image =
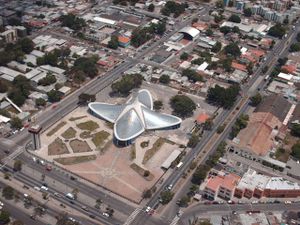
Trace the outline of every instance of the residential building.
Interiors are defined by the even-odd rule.
[[[10,29],[8,30],[7,30],[1,33],[0,36],[3,37],[4,41],[7,43],[12,43],[17,41],[17,30],[15,29]]]
[[[118,38],[119,46],[123,47],[124,48],[128,47],[130,44],[130,38],[128,37],[123,36],[119,36]]]
[[[232,173],[228,174],[224,173],[219,174],[219,175],[208,178],[206,185],[205,183],[204,193],[203,195],[207,198],[213,200],[217,197],[224,198],[222,199],[230,200],[233,196],[236,185],[237,185],[240,178],[239,176]]]

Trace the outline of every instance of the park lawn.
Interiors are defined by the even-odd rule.
[[[97,147],[101,146],[104,142],[109,136],[110,134],[108,132],[101,130],[103,131],[98,132],[95,134],[93,136],[92,140],[96,147]]]
[[[164,138],[161,138],[157,139],[155,143],[154,143],[152,148],[146,151],[146,152],[143,159],[143,164],[147,163],[153,156],[161,147],[166,141]]]
[[[99,128],[99,125],[95,122],[91,120],[85,122],[78,124],[77,123],[77,127],[81,129],[82,130],[87,130],[92,132],[93,131]]]
[[[96,159],[96,155],[91,155],[87,156],[77,156],[61,158],[53,159],[57,162],[63,165],[71,165],[75,164],[82,163],[94,160]]]
[[[70,139],[75,137],[76,133],[76,130],[74,128],[70,127],[63,133],[62,134],[61,136],[66,139]]]

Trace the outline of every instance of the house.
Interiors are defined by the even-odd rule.
[[[224,198],[222,199],[230,200],[233,196],[235,188],[241,178],[237,175],[232,173],[228,174],[224,173],[219,174],[219,175],[208,178],[207,183],[206,181],[205,187],[203,192],[203,196],[209,199],[213,200],[217,197]]]
[[[238,63],[234,61],[233,61],[231,65],[233,69],[239,70],[245,72],[247,72],[247,68],[246,65]]]
[[[128,37],[123,36],[119,36],[118,38],[119,46],[123,47],[124,48],[128,47],[130,44],[130,40],[132,40]]]

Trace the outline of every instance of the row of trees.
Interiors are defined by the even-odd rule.
[[[243,115],[239,116],[235,122],[236,123],[232,126],[231,131],[229,135],[231,139],[235,138],[238,134],[240,131],[241,130],[247,127],[248,122],[249,118],[249,116],[247,115],[241,114]]]
[[[74,15],[69,13],[70,14],[64,15],[63,14],[60,18],[61,24],[63,27],[67,27],[73,30],[78,31],[85,27],[86,25],[85,20]]]
[[[228,88],[224,88],[218,85],[217,85],[214,87],[209,88],[208,93],[206,99],[209,103],[216,105],[220,107],[227,108],[225,109],[231,108],[234,104],[238,95],[239,95],[240,87],[237,85],[233,85]]]
[[[140,27],[136,29],[132,32],[131,43],[134,47],[138,47],[142,45],[148,41],[152,38],[154,34],[162,35],[165,32],[166,28],[166,23],[163,21],[161,21],[156,24],[152,23],[151,22],[150,26],[141,28]]]
[[[167,2],[161,10],[161,13],[166,16],[170,16],[172,13],[175,19],[176,18],[185,12],[185,10],[188,6],[187,3],[179,3],[172,1],[167,1]]]
[[[188,77],[189,80],[193,82],[201,81],[202,82],[204,81],[203,77],[196,72],[195,70],[190,69],[187,69],[183,70],[181,75],[184,76]]]
[[[11,43],[7,44],[4,48],[4,50],[0,51],[0,65],[3,66],[7,64],[9,62],[13,60],[20,62],[22,62],[25,54],[27,54],[31,52],[34,48],[34,44],[31,39],[27,38],[22,38],[24,39],[20,39],[17,43],[13,44]]]
[[[223,142],[219,144],[215,152],[211,155],[210,155],[208,159],[205,163],[198,166],[193,175],[191,181],[193,184],[200,185],[205,179],[209,170],[216,165],[220,157],[221,157],[224,155],[226,147],[226,143],[224,142]]]
[[[269,35],[274,37],[281,38],[286,34],[286,27],[285,27],[281,24],[277,24],[273,26],[268,30],[268,33]]]
[[[44,65],[48,64],[52,66],[57,66],[65,69],[66,67],[67,69],[67,58],[70,54],[70,49],[66,48],[62,48],[60,49],[56,49],[53,51],[45,54],[44,56],[40,57],[37,58],[37,65]]]
[[[122,79],[112,84],[111,86],[113,93],[116,93],[125,96],[129,94],[131,90],[135,88],[139,88],[141,86],[143,79],[142,75],[140,74],[130,74],[123,76]]]

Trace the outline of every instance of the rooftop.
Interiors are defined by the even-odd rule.
[[[241,178],[237,175],[230,173],[231,174],[226,174],[223,176],[219,175],[219,176],[212,177],[207,181],[206,188],[207,188],[216,192],[217,192],[220,186],[232,191],[234,190],[237,184],[240,179]]]
[[[276,190],[300,190],[300,188],[299,184],[289,181],[281,177],[272,177],[266,185],[265,189]]]

